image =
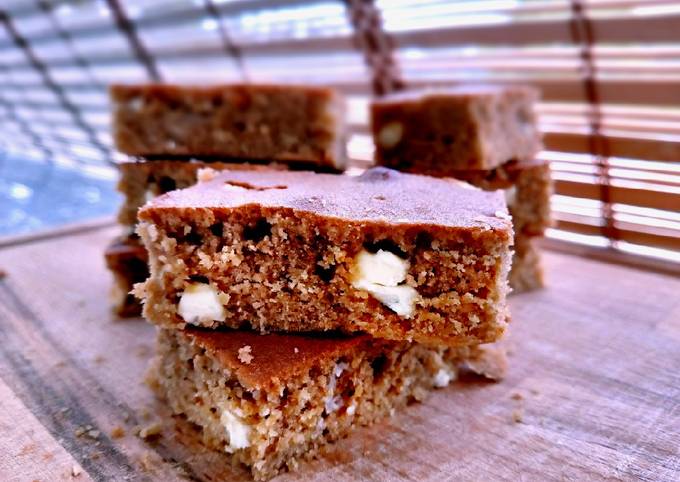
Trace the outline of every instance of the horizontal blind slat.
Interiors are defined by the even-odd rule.
[[[656,140],[628,137],[603,136],[609,156],[625,157],[660,161],[677,162],[680,158],[680,139],[673,141],[660,139]],[[547,132],[544,138],[545,147],[551,150],[582,153],[589,153],[591,148],[589,141],[591,135],[565,132]]]
[[[626,204],[657,209],[673,211],[677,210],[680,205],[680,190],[671,188],[663,189],[665,187],[660,185],[653,187],[645,188],[639,185],[635,187],[611,186],[608,187],[611,202]],[[556,174],[555,185],[555,192],[562,195],[580,198],[599,199],[601,195],[600,186],[597,185],[594,180],[580,182],[575,180],[561,179]]]
[[[617,240],[638,244],[653,246],[661,248],[676,250],[680,249],[680,233],[673,233],[669,235],[660,234],[653,232],[645,232],[641,226],[627,226],[615,224],[616,230]],[[597,225],[575,222],[570,220],[560,219],[556,219],[556,228],[583,234],[590,235],[602,235],[602,228]]]

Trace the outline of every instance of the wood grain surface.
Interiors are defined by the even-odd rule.
[[[281,476],[278,480],[665,480],[680,480],[680,279],[550,252],[546,256],[550,288],[512,298],[513,325],[508,338],[510,368],[507,380],[494,384],[466,380],[434,393],[425,403],[413,405],[386,422],[358,432],[332,447],[320,460],[301,466],[298,472]],[[116,321],[106,305],[110,281],[101,252],[117,230],[109,228],[0,248],[0,268],[7,274],[0,282],[0,481],[101,480],[247,480],[244,470],[230,467],[226,457],[193,444],[193,427],[171,418],[142,382],[153,351],[154,329],[140,320]],[[160,422],[161,436],[146,442],[134,433]]]

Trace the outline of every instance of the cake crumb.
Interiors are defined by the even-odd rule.
[[[253,358],[252,353],[251,355],[252,349],[250,345],[246,345],[244,346],[238,350],[238,360],[245,364],[249,364],[252,362]]]
[[[112,429],[110,436],[115,439],[121,438],[125,436],[125,432],[122,426],[117,426]]]
[[[160,460],[155,457],[153,453],[147,450],[143,453],[139,459],[140,464],[142,469],[146,472],[151,472],[155,471],[160,462]]]
[[[197,180],[200,182],[207,182],[215,178],[218,173],[218,171],[214,169],[207,167],[198,170],[197,175]]]
[[[512,412],[512,418],[513,422],[518,424],[523,422],[523,413],[521,409],[517,409]]]
[[[3,270],[5,269],[0,268],[0,280],[5,279],[8,275],[7,271]]]
[[[154,438],[160,435],[162,430],[162,425],[158,422],[154,422],[142,428],[139,432],[139,437],[145,440],[149,440]]]
[[[73,465],[72,467],[71,474],[74,477],[79,477],[82,473],[82,469],[77,465]]]
[[[104,356],[100,355],[98,355],[94,358],[94,362],[97,364],[100,364],[104,362],[106,360]]]
[[[100,436],[101,432],[93,427],[92,425],[86,425],[76,428],[74,433],[78,438],[82,437],[86,437],[95,440]]]
[[[517,392],[516,392],[512,394],[511,397],[513,400],[517,400],[518,401],[523,400],[524,397],[523,397],[521,393]]]
[[[141,358],[147,358],[151,352],[151,348],[147,345],[143,344],[139,345],[138,345],[135,351],[136,355]]]

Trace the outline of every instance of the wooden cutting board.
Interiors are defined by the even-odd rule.
[[[550,289],[512,298],[513,324],[508,340],[510,368],[508,378],[501,383],[461,382],[433,394],[426,403],[413,405],[383,424],[359,431],[335,446],[319,461],[303,465],[298,473],[282,475],[279,480],[531,480],[570,479],[680,480],[680,279],[558,254],[546,253]],[[235,480],[248,479],[241,468],[231,469],[223,456],[190,444],[192,428],[171,419],[142,382],[153,349],[154,329],[140,320],[115,321],[106,304],[110,281],[101,256],[105,245],[117,232],[116,227],[90,231],[0,248],[0,267],[7,275],[0,282],[0,480],[179,480],[189,478]],[[161,423],[162,435],[149,444],[134,434],[137,430]]]

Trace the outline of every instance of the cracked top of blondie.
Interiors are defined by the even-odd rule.
[[[464,182],[451,179],[437,179],[425,176],[401,173],[387,168],[375,167],[358,176],[352,176],[304,172],[233,172],[211,173],[204,181],[190,188],[171,192],[156,198],[139,211],[139,220],[151,220],[153,211],[190,208],[231,209],[255,205],[266,208],[289,208],[293,210],[311,212],[322,216],[376,224],[392,224],[489,230],[512,233],[512,227],[503,193],[485,192]]]

